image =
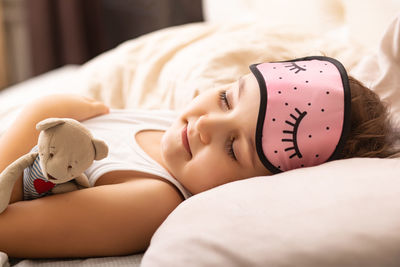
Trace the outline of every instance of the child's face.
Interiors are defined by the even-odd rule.
[[[162,140],[162,155],[167,168],[177,180],[193,194],[201,192],[226,183],[251,177],[269,174],[268,170],[264,167],[258,157],[255,147],[255,132],[260,100],[258,85],[256,79],[252,74],[248,74],[235,83],[216,89],[211,89],[195,98],[181,115],[165,133]],[[186,137],[188,145],[185,149]]]

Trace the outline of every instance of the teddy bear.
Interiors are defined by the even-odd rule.
[[[3,171],[0,175],[0,214],[7,208],[15,182],[23,174],[24,199],[27,200],[49,195],[67,192],[79,189],[83,187],[89,187],[89,182],[84,172],[95,160],[100,160],[104,158],[108,155],[108,146],[104,141],[94,138],[90,131],[82,124],[74,119],[62,118],[50,118],[42,121],[36,125],[36,129],[41,131],[38,138],[38,144],[28,153],[22,156],[7,167]]]

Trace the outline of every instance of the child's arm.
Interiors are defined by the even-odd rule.
[[[163,181],[155,179],[140,179],[136,178],[124,183],[93,187],[64,194],[49,196],[30,201],[21,201],[11,204],[0,216],[0,251],[4,251],[12,257],[80,257],[118,255],[127,254],[142,251],[148,246],[151,236],[168,215],[182,200],[181,196],[173,186]],[[0,172],[6,166],[23,154],[27,153],[36,142],[38,134],[35,128],[36,123],[47,117],[68,117],[81,120],[105,113],[109,110],[102,104],[72,96],[53,96],[44,98],[26,107],[12,127],[0,140]]]
[[[6,253],[11,257],[32,258],[85,257],[123,255],[142,252],[146,249],[154,232],[171,212],[182,200],[180,195],[172,185],[157,179],[143,179],[137,178],[123,183],[93,187],[64,194],[48,196],[30,201],[21,201],[10,205],[0,216],[0,250]]]
[[[39,133],[36,129],[36,124],[43,119],[51,117],[64,117],[73,118],[77,120],[82,120],[99,115],[104,114],[108,112],[108,107],[102,103],[81,96],[62,94],[43,97],[35,101],[23,108],[23,109],[9,129],[0,137],[0,172],[15,160],[21,156],[29,152],[36,143]],[[15,185],[13,195],[11,202],[21,199],[21,194],[15,191],[20,191],[22,187],[21,180],[18,180]]]
[[[35,127],[38,122],[46,118],[53,117],[60,117],[72,118],[80,121],[99,115],[104,114],[108,112],[108,107],[102,103],[82,96],[67,94],[61,94],[55,95],[46,96],[35,101],[23,108],[23,109],[11,126],[0,139],[0,151],[2,151],[4,142],[8,143],[10,139],[17,139],[24,144],[18,145],[19,147],[23,147],[24,153],[28,152],[36,143],[39,132]]]

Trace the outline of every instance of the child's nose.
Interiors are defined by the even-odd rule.
[[[217,114],[206,114],[208,115],[203,115],[199,117],[195,125],[200,137],[201,142],[204,144],[209,144],[214,136],[223,134],[223,132],[228,131],[230,131],[231,125],[230,121],[231,119],[226,116],[222,116]]]

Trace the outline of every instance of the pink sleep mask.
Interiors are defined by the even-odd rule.
[[[334,58],[315,56],[297,59],[289,61],[265,63],[251,65],[250,69],[256,78],[260,89],[260,104],[256,132],[256,147],[259,158],[266,168],[273,173],[277,173],[303,167],[315,166],[325,162],[339,158],[347,137],[350,128],[351,98],[348,77],[343,65]]]

